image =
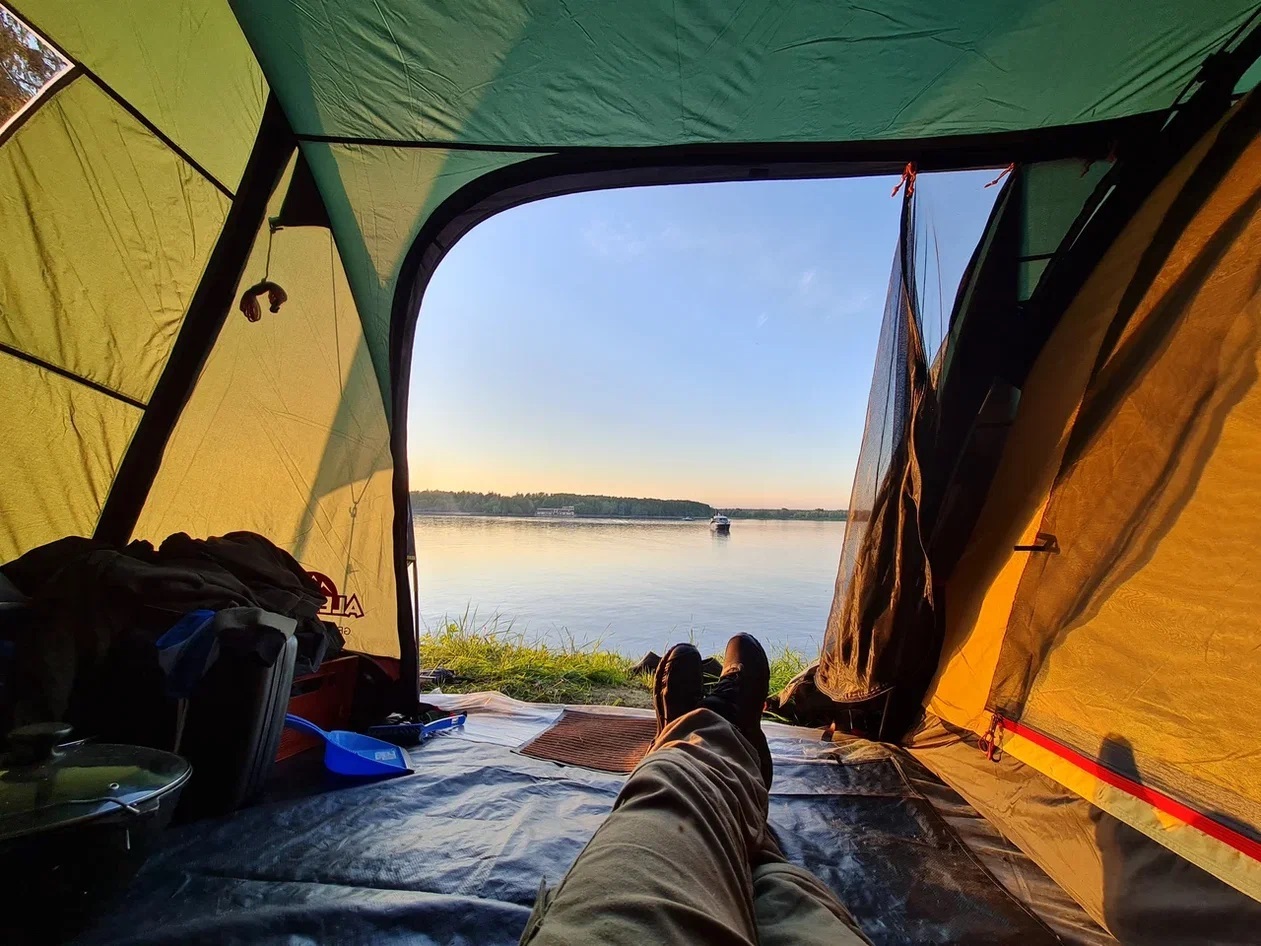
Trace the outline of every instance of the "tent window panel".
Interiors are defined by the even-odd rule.
[[[1257,59],[1241,77],[1233,90],[1235,95],[1243,95],[1255,88],[1261,81],[1261,59]]]
[[[102,81],[231,192],[237,189],[260,124],[267,95],[267,85],[228,2],[199,0],[129,0],[125,3],[89,2],[82,0],[22,0],[21,7],[33,26]]]
[[[6,133],[19,122],[28,111],[38,106],[41,94],[47,91],[59,77],[70,68],[70,64],[25,23],[5,7],[0,4],[0,143],[4,140]]]
[[[0,391],[5,392],[4,423],[0,425],[0,519],[0,561],[10,561],[34,547],[67,535],[91,535],[116,470],[142,413],[137,408],[17,358],[0,353]]]
[[[0,189],[9,210],[0,217],[0,342],[139,402],[146,402],[166,362],[193,293],[226,216],[228,200],[88,79],[76,78],[34,114],[0,150]]]
[[[1020,245],[1020,256],[1025,257],[1054,253],[1099,182],[1112,166],[1109,161],[1103,160],[1086,163],[1077,159],[1030,164],[1025,167],[1023,194],[1024,227]]]
[[[1022,228],[1018,254],[1022,261],[1018,269],[1017,301],[1026,301],[1034,295],[1044,273],[1099,183],[1112,166],[1109,161],[1102,160],[1086,163],[1079,160],[1064,160],[1027,165],[1021,183]]]
[[[887,296],[835,590],[816,677],[818,688],[835,700],[879,712],[880,738],[896,738],[917,714],[936,659],[937,642],[921,631],[936,624],[930,587],[932,574],[925,550],[927,536],[920,531],[935,512],[940,486],[919,468],[934,433],[938,376],[932,367],[945,340],[947,316],[974,248],[982,237],[979,226],[971,231],[958,214],[935,214],[932,209],[951,179],[941,175],[923,175],[904,197],[901,225]],[[977,204],[988,205],[995,196],[977,183]]]

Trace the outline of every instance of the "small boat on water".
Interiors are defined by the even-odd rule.
[[[723,515],[717,514],[711,518],[711,527],[715,532],[722,533],[729,533],[731,524],[729,518]]]

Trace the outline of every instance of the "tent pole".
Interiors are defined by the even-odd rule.
[[[232,307],[236,291],[271,196],[296,146],[296,140],[274,95],[269,95],[255,142],[234,199],[194,294],[170,355],[113,480],[93,537],[121,546],[130,540],[159,469],[166,446]]]
[[[414,343],[415,317],[423,290],[423,281],[399,279],[393,304],[390,334],[390,381],[392,392],[390,441],[393,464],[392,492],[394,509],[392,529],[400,651],[400,676],[396,699],[397,708],[404,713],[414,713],[420,698],[420,672],[418,646],[419,578],[414,558],[407,553],[415,548],[414,526],[411,512],[406,423],[409,391],[411,350]],[[427,245],[418,239],[413,245],[404,261],[402,272],[415,273],[418,267],[415,261]]]

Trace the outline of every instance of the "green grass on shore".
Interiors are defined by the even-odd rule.
[[[635,661],[601,648],[601,641],[582,645],[571,639],[561,645],[546,643],[513,630],[511,623],[496,618],[479,623],[474,614],[467,614],[421,636],[418,644],[422,668],[444,668],[456,674],[456,682],[444,685],[444,692],[498,690],[513,698],[535,702],[651,706],[651,676],[631,673]],[[804,655],[784,647],[771,649],[771,693],[775,693],[808,664]]]

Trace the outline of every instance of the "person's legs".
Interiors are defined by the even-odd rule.
[[[750,946],[758,942],[753,904],[753,886],[749,852],[762,846],[768,795],[756,751],[725,718],[702,707],[669,724],[622,789],[612,812],[580,855],[559,887],[537,906],[521,943],[542,946],[554,944],[736,944]]]
[[[769,683],[769,666],[761,646],[748,635],[739,635],[728,644],[722,677],[709,696],[701,698],[699,655],[689,644],[673,647],[661,663],[653,686],[659,733],[652,749],[631,775],[607,818],[554,892],[542,892],[520,942],[534,946],[569,944],[737,944],[864,944],[847,913],[817,877],[787,863],[768,830],[766,821],[772,761],[759,722]]]
[[[756,855],[752,872],[755,918],[760,946],[870,946],[870,942],[860,931],[852,916],[822,881],[805,869],[788,863],[769,833],[764,846]]]

